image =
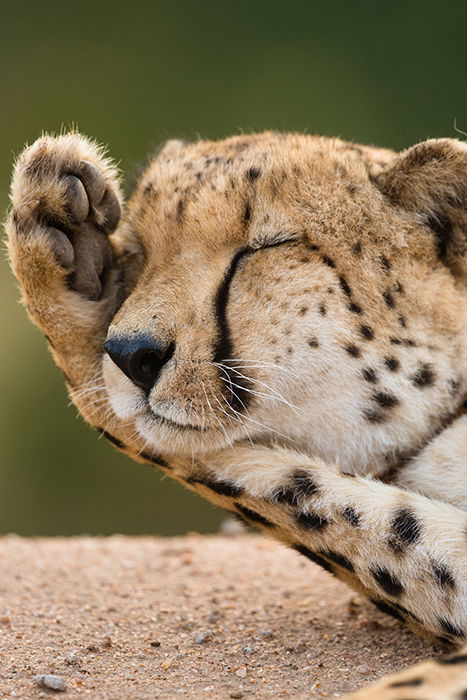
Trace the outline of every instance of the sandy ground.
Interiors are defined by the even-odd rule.
[[[304,698],[335,697],[435,653],[431,646],[373,608],[329,575],[294,552],[258,536],[245,534],[234,537],[190,535],[178,538],[129,537],[54,539],[25,539],[11,535],[0,538],[0,698],[45,698],[61,694],[35,685],[34,674],[55,674],[62,677],[68,687],[61,697],[122,698],[141,699],[186,697],[209,698]]]

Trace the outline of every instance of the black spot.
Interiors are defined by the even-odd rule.
[[[451,656],[436,658],[436,662],[443,665],[454,665],[466,663],[467,665],[467,653],[460,654]]]
[[[376,567],[371,569],[371,572],[376,581],[387,594],[394,597],[399,597],[403,593],[404,589],[402,584],[397,577],[392,574],[389,570],[383,567]]]
[[[445,618],[439,618],[439,623],[444,632],[456,637],[460,638],[464,638],[464,632],[458,627]]]
[[[417,677],[412,679],[403,681],[397,681],[393,682],[388,686],[392,688],[409,687],[416,687],[422,685],[424,681],[424,679],[420,677]]]
[[[383,269],[388,270],[391,268],[391,265],[387,257],[383,255],[381,255],[380,258],[380,262]]]
[[[402,342],[403,345],[407,347],[416,347],[417,345],[417,343],[411,339],[403,339]]]
[[[402,340],[398,338],[394,337],[390,337],[390,343],[394,345],[402,345]]]
[[[364,379],[368,382],[372,383],[376,383],[377,381],[377,377],[376,373],[374,369],[369,367],[366,367],[362,369],[362,375]]]
[[[95,429],[107,440],[113,445],[119,449],[125,449],[125,444],[117,438],[105,430],[99,427]]]
[[[386,392],[380,391],[382,392],[377,392],[373,394],[373,400],[379,405],[383,408],[392,408],[400,403],[398,398],[393,395]]]
[[[419,540],[422,532],[422,528],[420,523],[411,509],[407,508],[401,508],[396,512],[394,517],[390,524],[390,529],[392,533],[388,543],[392,550],[397,554],[403,554],[408,546],[413,544]]]
[[[146,452],[141,452],[140,456],[147,461],[158,466],[159,466],[163,467],[167,469],[171,469],[171,466],[161,457],[157,455],[152,455]]]
[[[301,316],[305,315],[308,310],[309,307],[308,306],[304,306],[299,309],[299,315]]]
[[[452,396],[456,396],[459,392],[460,391],[461,383],[460,379],[450,379],[448,383],[449,388],[449,392]]]
[[[271,497],[273,501],[282,502],[294,506],[304,498],[315,495],[319,492],[319,488],[308,472],[302,469],[296,469],[291,476],[289,482],[275,489]]]
[[[275,527],[273,523],[258,513],[242,505],[237,502],[233,503],[237,509],[240,513],[243,516],[249,521],[257,523],[267,527]]]
[[[322,256],[322,261],[328,266],[332,268],[335,268],[335,263],[333,259],[325,255]]]
[[[436,376],[434,371],[431,365],[427,363],[422,363],[415,372],[410,378],[413,384],[418,388],[423,389],[428,387],[433,386]]]
[[[293,545],[293,549],[301,554],[306,557],[313,562],[319,565],[327,571],[331,573],[334,573],[332,566],[327,561],[311,550],[305,546],[300,544]]]
[[[250,182],[253,182],[260,177],[261,173],[261,172],[260,168],[256,167],[251,167],[247,172],[247,177]]]
[[[401,283],[397,281],[395,285],[394,286],[394,291],[398,292],[396,293],[402,294],[404,293],[404,289],[402,284]]]
[[[298,524],[309,529],[320,530],[326,527],[330,523],[327,519],[313,512],[302,512],[296,515],[296,520]]]
[[[404,317],[403,316],[399,316],[398,319],[399,325],[404,328],[406,327],[406,321]]]
[[[395,303],[393,298],[389,291],[387,291],[387,290],[383,292],[383,298],[386,304],[389,308],[393,308],[395,307]]]
[[[354,508],[350,506],[348,506],[342,510],[342,515],[351,525],[355,527],[359,527],[361,520],[360,516]]]
[[[314,337],[308,340],[308,344],[311,348],[315,348],[319,347],[319,342],[316,337]]]
[[[380,424],[386,421],[386,417],[383,412],[372,409],[365,409],[363,413],[365,419],[372,423],[376,424]]]
[[[320,550],[319,554],[329,559],[336,564],[352,572],[354,571],[354,567],[352,563],[348,558],[341,554],[331,550]]]
[[[188,483],[204,485],[211,490],[220,495],[233,498],[236,498],[244,492],[243,488],[231,482],[223,480],[209,480],[192,477],[192,478],[187,479]]]
[[[344,347],[345,351],[351,356],[356,358],[360,357],[361,351],[360,353],[360,349],[356,346],[352,344],[350,344]]]
[[[350,297],[351,295],[351,290],[347,282],[346,278],[342,275],[340,276],[339,277],[339,283],[342,290],[345,295]]]
[[[177,205],[177,220],[180,224],[182,222],[185,206],[185,200],[182,198],[180,198]]]
[[[326,316],[326,308],[324,304],[320,304],[318,308],[320,314],[324,316],[325,314]]]
[[[440,645],[450,647],[456,646],[455,645],[452,640],[444,636],[438,635],[437,637],[436,635],[436,640]]]
[[[398,370],[400,366],[399,362],[395,357],[391,356],[387,356],[384,360],[385,365],[390,371],[394,372]]]
[[[433,570],[434,575],[437,583],[443,587],[450,588],[455,588],[455,580],[453,574],[449,570],[445,564],[438,563],[434,565]]]
[[[353,245],[352,249],[355,255],[361,255],[362,251],[362,245],[360,241],[358,241]]]
[[[394,608],[390,605],[382,601],[375,599],[370,599],[371,601],[380,611],[389,615],[400,621],[404,621],[404,617]]]
[[[374,332],[369,326],[365,325],[361,325],[359,329],[361,336],[367,340],[372,340],[374,337]]]
[[[361,315],[363,312],[363,311],[360,305],[354,302],[350,302],[348,306],[349,310],[353,313]]]
[[[314,252],[318,251],[319,250],[319,246],[315,244],[307,244],[306,246],[307,250]]]
[[[251,217],[251,206],[249,202],[246,202],[244,206],[242,217],[243,223],[246,225],[250,221]]]

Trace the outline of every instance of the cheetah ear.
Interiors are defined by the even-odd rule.
[[[190,142],[185,140],[179,139],[171,139],[162,144],[157,156],[171,157],[176,155],[180,153]]]
[[[455,275],[467,281],[467,144],[453,139],[433,139],[418,144],[404,151],[392,162],[390,167],[375,177],[375,184],[393,203],[419,215],[424,223],[432,229],[440,259],[448,266]]]

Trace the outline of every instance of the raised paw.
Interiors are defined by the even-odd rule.
[[[76,132],[55,138],[47,136],[41,138],[23,152],[17,161],[12,184],[12,209],[7,226],[10,240],[9,245],[14,270],[23,286],[28,286],[26,278],[33,274],[43,284],[61,275],[68,287],[92,300],[99,300],[105,292],[106,283],[113,265],[112,247],[107,236],[118,226],[121,210],[116,169],[97,146]]]

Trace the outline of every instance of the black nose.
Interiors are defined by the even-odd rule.
[[[165,346],[160,344],[147,335],[135,335],[131,336],[116,336],[108,338],[104,345],[104,349],[113,361],[121,370],[128,377],[139,387],[148,392],[153,388],[162,368],[172,356],[174,351],[174,343]]]

